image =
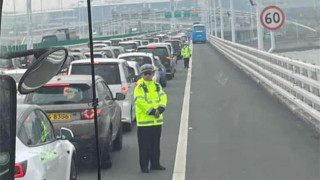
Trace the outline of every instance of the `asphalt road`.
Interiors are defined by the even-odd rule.
[[[252,80],[217,51],[208,44],[198,44],[194,46],[189,123],[186,176],[186,180],[320,180],[319,137],[318,133],[297,117],[278,101]],[[102,179],[123,180],[171,180],[173,171],[184,92],[187,71],[183,69],[183,62],[179,61],[177,74],[173,80],[168,82],[168,87],[164,89],[168,95],[169,103],[165,117],[165,122],[162,133],[162,140],[161,163],[167,167],[167,171],[155,172],[148,174],[140,173],[138,161],[138,150],[136,132],[136,128],[131,132],[125,134],[123,151],[113,153],[113,167],[108,170],[102,170]],[[79,171],[79,180],[89,180],[96,179],[96,173],[93,168],[81,167]]]
[[[189,124],[192,128],[189,132],[186,176],[186,180],[298,180],[319,180],[320,165],[319,154],[319,141],[318,134],[267,92],[209,45],[198,44],[194,46],[193,59],[193,75],[191,89]]]
[[[179,130],[180,117],[182,109],[182,104],[184,93],[187,71],[183,67],[183,61],[178,61],[176,74],[173,80],[169,81],[166,88],[164,90],[168,96],[168,105],[165,114],[165,120],[162,131],[161,148],[161,163],[168,169],[165,171],[153,171],[149,174],[141,174],[138,157],[138,149],[136,128],[134,128],[132,132],[124,134],[123,145],[123,149],[119,152],[115,152],[112,154],[113,162],[113,168],[106,170],[102,170],[101,176],[103,180],[111,179],[116,180],[170,180],[172,177],[177,143]],[[91,167],[82,167],[78,169],[78,180],[90,180],[97,179],[96,171]]]

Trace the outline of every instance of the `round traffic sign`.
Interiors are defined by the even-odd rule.
[[[280,28],[281,28],[285,21],[285,15],[283,11],[279,7],[275,6],[269,6],[265,8],[264,8],[260,15],[260,21],[263,27],[264,27],[269,30],[274,31]]]

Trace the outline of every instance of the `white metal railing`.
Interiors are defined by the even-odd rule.
[[[229,59],[248,72],[252,74],[262,82],[268,85],[275,92],[289,100],[302,110],[317,120],[315,125],[319,130],[320,120],[320,66],[306,63],[295,60],[285,57],[263,51],[250,47],[224,40],[208,34],[208,41]]]

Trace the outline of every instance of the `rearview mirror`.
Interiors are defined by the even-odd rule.
[[[24,74],[21,79],[18,86],[18,89],[21,94],[25,94],[30,93],[42,86],[59,73],[68,56],[68,52],[67,49],[63,48],[50,48],[34,61],[28,69]]]
[[[69,141],[73,140],[74,136],[72,131],[69,129],[65,128],[61,128],[60,131],[60,136],[62,140],[69,140]]]
[[[114,100],[119,100],[120,101],[125,99],[125,95],[122,93],[116,93],[116,99]]]

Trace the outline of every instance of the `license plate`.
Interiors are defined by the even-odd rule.
[[[71,113],[48,113],[48,116],[50,120],[55,121],[71,120]]]

